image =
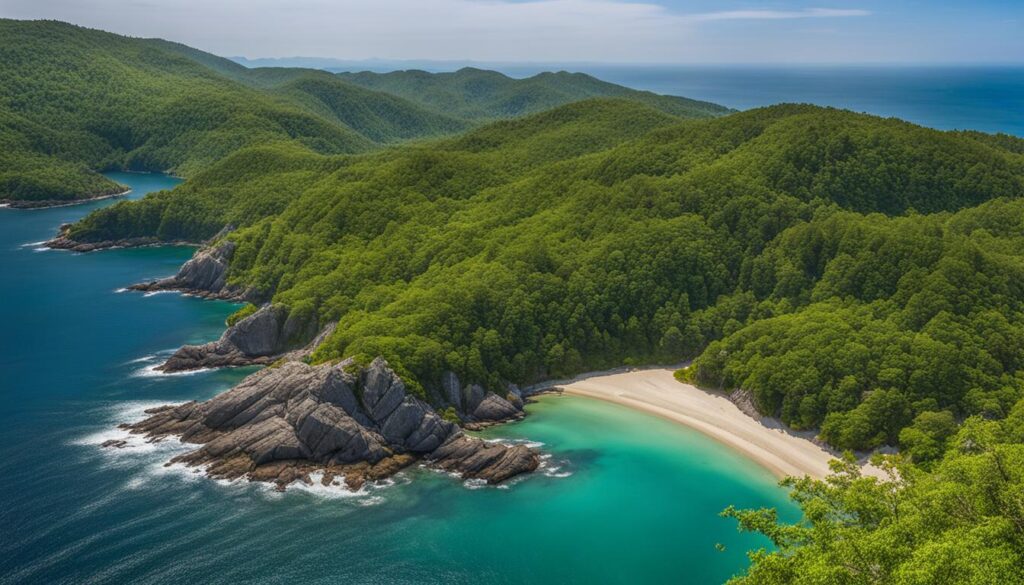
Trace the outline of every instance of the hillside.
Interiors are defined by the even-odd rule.
[[[371,89],[387,92],[450,114],[469,119],[492,119],[514,117],[537,112],[582,99],[601,97],[625,98],[641,102],[670,114],[686,117],[701,118],[718,116],[728,113],[728,109],[711,103],[635,90],[602,81],[583,73],[547,72],[523,79],[514,79],[498,72],[471,68],[464,68],[452,73],[430,73],[418,70],[398,71],[383,74],[368,72],[336,74],[346,81]]]
[[[632,101],[585,101],[520,120],[497,123],[459,137],[357,157],[334,158],[272,147],[239,152],[174,192],[96,212],[70,230],[76,241],[101,241],[129,237],[203,240],[229,224],[240,228],[228,237],[238,245],[230,270],[234,284],[341,325],[317,358],[384,354],[430,388],[446,369],[494,388],[628,363],[664,362],[698,354],[693,375],[701,384],[751,390],[760,409],[800,428],[822,427],[825,438],[840,447],[867,448],[899,442],[899,432],[921,413],[947,409],[958,414],[1004,415],[1021,390],[1016,342],[1024,294],[1015,284],[1022,242],[1006,218],[1019,216],[1024,183],[1024,156],[984,140],[842,111],[804,106],[778,106],[707,121],[684,122]],[[869,173],[877,160],[889,161],[887,173]]]
[[[284,142],[322,155],[366,152],[399,141],[459,133],[478,123],[444,108],[437,108],[349,83],[330,73],[315,70],[278,68],[248,69],[231,61],[177,43],[156,39],[135,39],[57,22],[0,20],[0,117],[0,200],[22,205],[42,205],[115,193],[123,189],[94,171],[115,168],[171,172],[188,178],[242,148]],[[642,101],[674,103],[675,98],[654,98],[606,83],[604,93],[621,93]],[[566,92],[544,103],[557,106],[586,95]]]
[[[0,89],[0,119],[4,120],[2,140],[5,145],[0,189],[6,199],[55,200],[94,195],[114,186],[88,170],[112,167],[169,171],[188,175],[244,145],[290,140],[324,153],[360,152],[371,147],[373,142],[350,128],[327,121],[230,80],[179,51],[166,50],[167,43],[139,40],[53,22],[0,21],[0,75],[6,80]]]

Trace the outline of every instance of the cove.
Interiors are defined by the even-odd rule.
[[[699,433],[657,418],[584,398],[546,395],[528,407],[528,419],[481,433],[486,438],[537,442],[548,456],[542,472],[502,488],[483,488],[417,467],[357,494],[319,488],[292,489],[283,495],[249,483],[222,484],[163,464],[178,447],[172,442],[116,450],[99,448],[121,422],[137,419],[147,406],[210,397],[229,388],[253,369],[223,370],[168,376],[153,375],[149,368],[182,344],[215,340],[236,305],[169,294],[147,295],[116,291],[129,284],[173,273],[193,252],[187,247],[120,249],[84,254],[39,249],[39,242],[52,236],[60,225],[117,200],[106,200],[70,207],[28,211],[0,209],[0,321],[5,325],[0,341],[0,443],[1,447],[0,576],[21,583],[238,583],[486,583],[719,583],[746,567],[745,550],[768,545],[763,539],[737,533],[734,523],[716,515],[726,506],[781,506],[785,518],[798,514],[767,471]],[[111,177],[132,187],[131,199],[179,183],[162,175],[111,173]]]

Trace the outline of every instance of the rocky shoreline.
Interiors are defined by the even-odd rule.
[[[402,380],[381,357],[364,367],[349,359],[337,363],[312,366],[294,360],[256,372],[230,390],[207,401],[148,409],[148,418],[121,427],[152,442],[174,437],[199,447],[168,462],[202,467],[213,478],[271,482],[280,490],[295,480],[309,483],[313,472],[323,472],[322,480],[327,486],[339,475],[350,489],[358,489],[366,481],[382,479],[416,462],[470,479],[480,479],[492,485],[537,469],[540,463],[539,452],[523,445],[503,445],[466,435],[458,424],[441,415],[424,400],[410,393]],[[483,407],[491,395],[483,397],[468,417],[477,421],[483,414],[502,414],[506,410]],[[478,387],[467,386],[462,395],[472,397]],[[517,415],[509,419],[521,418],[521,411],[504,401]],[[113,449],[124,445],[113,441],[105,446]]]
[[[494,484],[534,470],[541,464],[538,451],[524,446],[488,442],[465,434],[462,427],[471,430],[523,418],[524,393],[510,384],[502,397],[476,384],[462,385],[455,373],[447,372],[432,397],[414,395],[382,357],[364,366],[351,360],[309,366],[308,357],[334,332],[334,322],[319,329],[315,316],[298,314],[281,305],[267,304],[226,329],[218,341],[182,347],[156,370],[168,372],[247,365],[268,365],[231,389],[207,401],[150,409],[145,419],[121,427],[152,442],[175,437],[198,448],[168,461],[203,468],[209,477],[269,482],[282,489],[293,481],[312,482],[311,474],[322,473],[320,480],[329,486],[342,476],[349,489],[359,489],[365,482],[385,478],[416,462],[464,477]],[[236,244],[222,237],[231,228],[226,228],[186,262],[174,276],[132,286],[130,290],[147,291],[175,290],[207,298],[259,301],[257,293],[229,285],[227,275]],[[109,441],[104,448],[126,447],[124,441]]]
[[[165,241],[152,237],[141,237],[95,242],[80,242],[72,239],[67,235],[72,225],[71,223],[61,225],[57,236],[45,242],[44,246],[52,249],[67,250],[77,252],[90,252],[104,249],[172,245],[198,246],[195,242],[181,240],[171,241]]]
[[[168,291],[177,291],[205,298],[235,301],[260,301],[255,291],[241,289],[227,284],[227,276],[230,260],[236,247],[236,243],[226,240],[214,245],[207,245],[199,249],[179,270],[174,276],[132,285],[128,289],[145,292]],[[218,241],[230,228],[226,228],[210,241]]]

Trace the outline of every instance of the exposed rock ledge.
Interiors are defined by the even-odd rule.
[[[295,479],[310,482],[309,473],[322,470],[325,485],[341,474],[350,488],[357,489],[365,481],[383,478],[420,459],[430,466],[494,484],[539,467],[539,453],[523,445],[511,446],[488,442],[465,435],[457,425],[442,418],[428,404],[406,392],[404,381],[380,357],[363,369],[350,360],[315,367],[295,360],[252,374],[234,388],[208,401],[150,409],[148,419],[122,427],[156,441],[172,435],[200,447],[169,462],[204,467],[211,477],[274,482],[281,489]]]
[[[152,237],[140,237],[94,242],[81,242],[71,239],[68,235],[72,224],[61,224],[58,235],[44,244],[47,248],[68,250],[78,252],[88,252],[113,248],[124,248],[166,245],[198,245],[194,242],[181,240],[165,241]]]
[[[172,372],[223,367],[269,364],[287,355],[289,360],[298,360],[311,354],[314,349],[333,332],[335,324],[329,324],[303,348],[299,347],[315,332],[315,324],[289,314],[287,307],[279,305],[267,305],[227,329],[218,340],[200,345],[186,345],[177,350],[165,363],[156,368],[161,371]]]
[[[235,242],[223,241],[216,245],[201,248],[187,261],[182,266],[174,276],[133,285],[127,288],[131,290],[149,292],[173,290],[207,298],[231,300],[254,300],[255,294],[227,284],[227,276],[230,261],[236,247]],[[228,228],[213,238],[218,239]]]

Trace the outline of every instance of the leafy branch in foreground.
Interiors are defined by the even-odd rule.
[[[733,585],[777,585],[874,584],[925,585],[946,583],[991,585],[1024,582],[1024,401],[1018,403],[1004,421],[990,421],[977,417],[968,419],[950,440],[950,448],[929,474],[899,456],[880,456],[875,459],[888,473],[887,480],[863,476],[852,460],[835,461],[834,474],[823,481],[808,478],[784,480],[783,485],[792,489],[791,496],[804,513],[803,519],[795,524],[779,523],[774,509],[746,510],[726,509],[722,515],[738,520],[739,530],[763,534],[776,546],[774,551],[762,549],[749,554],[752,564],[746,574],[729,581]]]

